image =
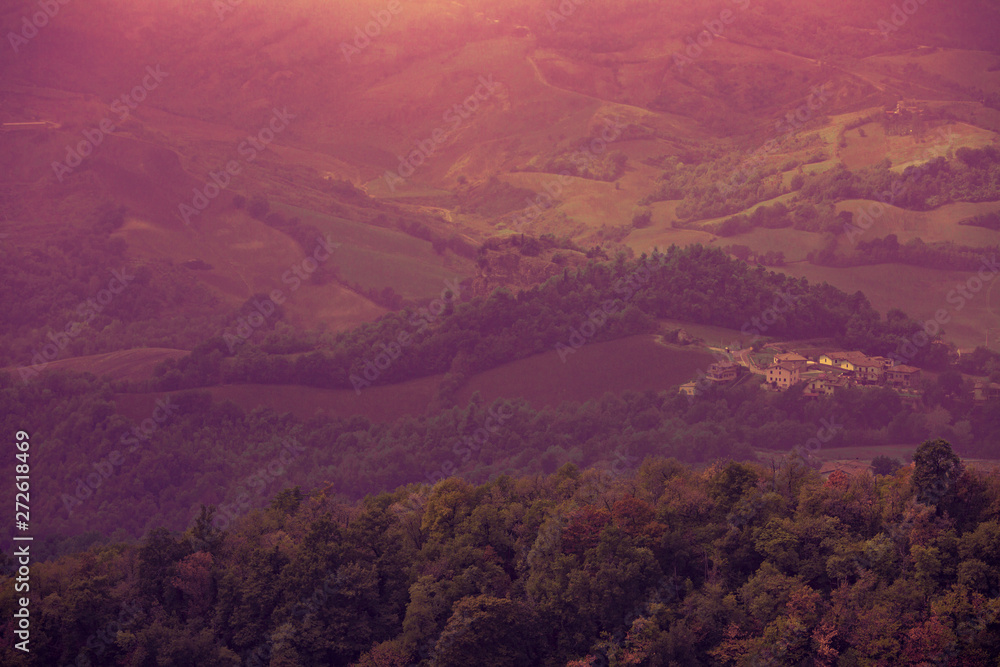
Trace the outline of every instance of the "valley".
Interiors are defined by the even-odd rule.
[[[9,437],[18,511],[0,551],[1,665],[467,667],[992,665],[1000,650],[1000,238],[1000,10],[991,0],[586,0],[9,0],[0,14],[0,424]]]

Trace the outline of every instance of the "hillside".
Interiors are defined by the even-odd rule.
[[[0,15],[0,430],[7,434],[13,516],[0,551],[0,666],[105,665],[116,667],[626,667],[1000,667],[1000,209],[1000,5],[994,0],[181,0],[4,0]]]

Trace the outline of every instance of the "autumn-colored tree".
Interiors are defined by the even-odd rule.
[[[604,509],[588,505],[568,515],[568,522],[562,533],[562,545],[565,553],[581,556],[586,550],[595,547],[600,538],[601,531],[612,521],[611,513]]]
[[[850,478],[843,470],[833,470],[827,479],[826,484],[831,487],[842,490],[846,490],[849,486]]]
[[[169,582],[183,594],[187,603],[189,617],[204,617],[208,612],[213,602],[214,593],[213,570],[213,558],[211,554],[203,552],[197,552],[188,556],[177,563],[174,575]]]

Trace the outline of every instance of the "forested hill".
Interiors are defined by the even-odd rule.
[[[230,523],[206,514],[183,535],[153,529],[139,545],[101,547],[33,567],[31,654],[2,648],[4,665],[356,665],[367,667],[441,666],[748,665],[992,665],[1000,653],[1000,478],[969,472],[945,441],[930,441],[918,448],[914,465],[887,476],[833,474],[827,482],[800,465],[784,465],[774,471],[740,463],[717,463],[700,474],[672,460],[650,458],[633,471],[628,464],[582,473],[571,464],[548,476],[501,477],[478,487],[453,477],[433,486],[413,485],[350,505],[291,489],[279,494],[268,507]],[[0,607],[8,620],[13,608],[12,563],[7,559]]]
[[[567,344],[573,330],[585,324],[596,310],[605,311],[589,340],[607,340],[655,330],[655,318],[671,318],[741,330],[748,345],[756,334],[788,338],[833,337],[843,346],[875,354],[890,354],[922,327],[898,311],[883,319],[860,292],[850,295],[826,284],[814,285],[732,259],[721,250],[695,245],[628,260],[622,255],[612,262],[593,262],[577,270],[568,269],[537,287],[513,294],[503,288],[461,304],[450,298],[437,309],[410,309],[386,315],[378,321],[338,335],[334,341],[303,338],[280,326],[278,317],[271,318],[244,341],[229,331],[199,346],[189,357],[165,362],[152,386],[164,390],[207,386],[222,382],[250,382],[355,388],[450,372],[453,387],[473,373]],[[364,369],[404,336],[407,349],[373,379]],[[909,363],[935,363],[939,346],[922,346]]]
[[[186,391],[162,398],[168,415],[160,422],[127,419],[111,386],[90,376],[46,373],[27,385],[0,373],[0,426],[14,433],[30,414],[39,426],[32,431],[32,455],[37,464],[53,473],[41,483],[33,508],[41,519],[34,544],[37,559],[78,551],[99,542],[136,539],[157,525],[181,531],[193,521],[200,505],[242,505],[237,514],[261,505],[285,487],[324,488],[329,495],[349,502],[416,482],[432,482],[454,475],[478,483],[502,473],[517,475],[550,474],[569,461],[582,468],[604,468],[649,457],[674,457],[686,463],[705,464],[716,459],[756,460],[756,451],[789,452],[814,441],[824,420],[837,426],[824,436],[824,448],[892,445],[940,437],[948,439],[964,457],[998,458],[1000,415],[996,402],[975,403],[971,385],[954,372],[943,373],[925,389],[924,402],[929,412],[911,410],[894,390],[880,387],[846,387],[831,396],[810,401],[799,387],[782,393],[762,392],[752,383],[707,388],[693,399],[670,391],[629,392],[551,408],[535,407],[523,399],[500,399],[487,404],[474,393],[469,402],[423,415],[375,423],[363,417],[316,416],[305,421],[269,410],[245,411],[230,402],[216,403],[207,391]]]

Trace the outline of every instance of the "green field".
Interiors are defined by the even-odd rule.
[[[736,330],[711,325],[699,324],[670,319],[659,319],[658,322],[661,326],[661,331],[669,331],[677,329],[682,329],[696,339],[701,339],[708,345],[714,347],[726,347],[731,345],[734,341],[749,342],[749,337]]]
[[[890,264],[844,268],[822,267],[800,262],[776,270],[795,277],[806,277],[810,282],[819,283],[826,282],[848,293],[863,292],[875,308],[884,313],[893,308],[898,308],[912,317],[921,320],[932,318],[938,309],[944,309],[952,319],[944,326],[945,338],[964,349],[986,344],[988,332],[990,349],[1000,351],[1000,290],[996,289],[1000,279],[994,279],[972,299],[965,301],[961,308],[947,300],[949,292],[973,277],[976,273],[927,269],[904,265]]]
[[[989,52],[941,48],[919,48],[896,54],[871,57],[865,60],[875,63],[885,63],[900,67],[914,63],[927,72],[963,85],[992,90],[1000,89],[1000,70],[989,70],[997,64],[997,56]]]
[[[448,253],[446,258],[434,252],[430,242],[410,236],[400,231],[373,226],[290,206],[276,205],[275,209],[290,217],[297,217],[305,224],[312,225],[341,245],[334,257],[343,280],[379,290],[389,286],[406,298],[421,298],[439,295],[446,280],[469,275],[473,272],[473,263]]]
[[[457,393],[457,403],[464,406],[476,391],[488,402],[498,399],[523,397],[537,407],[557,405],[564,401],[584,401],[599,398],[607,392],[640,391],[668,391],[694,378],[698,371],[714,361],[713,356],[698,348],[659,344],[655,335],[650,334],[585,345],[563,363],[555,351],[542,353],[474,375]],[[426,412],[443,376],[437,375],[397,384],[367,387],[358,394],[352,389],[326,389],[294,385],[286,386],[238,384],[207,388],[216,400],[229,400],[247,410],[264,407],[306,419],[322,414],[341,417],[361,415],[375,421],[390,421],[406,415],[418,415]],[[161,394],[124,394],[116,397],[119,412],[138,420],[148,414]]]
[[[564,401],[584,401],[601,397],[605,392],[620,393],[627,390],[642,391],[665,391],[693,379],[699,369],[704,369],[715,359],[701,349],[659,344],[655,335],[637,335],[613,341],[587,344],[567,356],[564,364],[555,351],[546,352],[480,373],[460,388],[457,396],[459,404],[464,404],[477,391],[487,403],[496,399],[523,397],[535,406],[555,406]]]
[[[221,215],[202,229],[179,229],[132,217],[115,234],[124,238],[135,256],[180,262],[190,259],[199,259],[211,265],[211,270],[195,272],[195,276],[232,305],[238,305],[256,292],[269,293],[275,289],[280,289],[287,300],[282,304],[290,321],[297,326],[344,330],[375,319],[385,311],[364,298],[333,282],[322,285],[304,283],[295,291],[282,279],[293,267],[301,265],[304,255],[302,250],[290,237],[238,211],[231,211]]]
[[[821,250],[826,242],[826,237],[822,234],[796,230],[790,228],[780,229],[757,228],[747,233],[740,234],[727,238],[719,238],[715,240],[715,245],[725,246],[734,244],[743,245],[758,253],[773,252],[783,252],[786,262],[794,262],[805,261],[809,252]]]
[[[656,248],[664,250],[672,245],[683,246],[698,244],[706,245],[714,242],[716,238],[712,233],[701,230],[676,229],[671,227],[669,223],[656,224],[654,214],[654,224],[649,227],[632,231],[623,241],[637,253],[649,252]]]
[[[1000,202],[968,203],[964,202],[948,204],[929,211],[911,211],[892,206],[883,206],[883,213],[867,222],[868,218],[862,218],[862,214],[871,210],[877,211],[881,203],[870,200],[843,200],[836,205],[836,211],[848,211],[854,214],[855,225],[868,224],[868,228],[861,227],[862,232],[855,237],[854,241],[869,241],[895,233],[901,244],[918,238],[929,244],[948,241],[972,247],[995,247],[1000,244],[1000,233],[985,228],[958,224],[959,222],[978,215],[1000,211]],[[851,243],[845,234],[838,239],[840,252],[849,252]]]
[[[188,355],[189,351],[165,348],[134,348],[134,349],[55,360],[44,365],[31,367],[35,371],[41,372],[60,371],[88,373],[114,380],[125,380],[135,382],[140,382],[151,378],[155,367],[159,364],[170,359],[177,359]],[[17,368],[9,368],[5,370],[17,373]]]

